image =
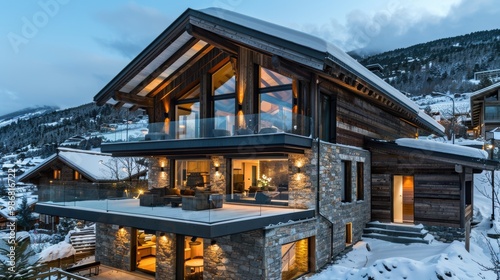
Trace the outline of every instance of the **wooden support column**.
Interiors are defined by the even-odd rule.
[[[237,72],[237,89],[236,93],[237,107],[241,104],[241,111],[243,112],[238,112],[238,114],[249,115],[256,113],[256,105],[255,103],[257,99],[255,96],[257,93],[255,91],[255,79],[259,78],[255,76],[255,67],[253,59],[253,55],[251,50],[243,47],[239,47],[239,52]],[[250,125],[249,123],[243,123],[248,122],[251,120],[247,117],[244,121],[238,117],[238,119],[237,127],[244,127]],[[255,120],[253,120],[251,126],[256,126]]]

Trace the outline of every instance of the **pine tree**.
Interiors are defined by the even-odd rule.
[[[24,229],[25,230],[29,230],[34,219],[32,211],[29,205],[28,206],[27,198],[28,197],[24,196],[21,203],[18,208],[17,211],[17,224],[23,227]]]
[[[9,244],[9,240],[3,239],[6,245],[0,248],[0,254],[6,256],[14,256],[11,263],[11,259],[5,260],[4,259],[0,260],[0,279],[25,279],[38,275],[36,270],[38,259],[33,259],[35,252],[31,249],[29,238],[25,237],[18,236],[15,240],[15,244]],[[10,250],[11,246],[15,249],[12,251]]]
[[[52,240],[52,244],[56,244],[64,240],[66,235],[70,232],[69,231],[73,230],[77,224],[77,221],[74,219],[63,217],[61,218],[60,219],[59,223],[57,226],[57,233],[53,235]]]

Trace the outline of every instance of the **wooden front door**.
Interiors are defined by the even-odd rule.
[[[414,223],[414,180],[413,176],[407,176],[395,175],[393,179],[392,209],[393,215],[393,222],[398,223]]]

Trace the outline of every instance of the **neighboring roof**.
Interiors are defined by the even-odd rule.
[[[339,66],[363,81],[371,87],[383,94],[389,103],[396,104],[408,113],[418,124],[439,135],[444,135],[444,127],[431,118],[421,112],[418,105],[363,66],[343,51],[322,39],[311,35],[230,11],[218,8],[210,8],[201,10],[188,9],[134,59],[93,98],[98,104],[119,102],[112,99],[117,94],[133,94],[130,100],[149,105],[151,101],[148,95],[158,89],[163,81],[168,78],[197,54],[206,50],[208,43],[202,40],[194,40],[194,36],[189,31],[190,26],[211,32],[228,39],[296,62],[324,73],[325,69]],[[177,51],[186,45],[189,49],[181,56],[173,56]],[[129,108],[135,104],[123,105]]]
[[[368,147],[376,151],[400,155],[407,154],[413,159],[421,158],[427,160],[433,160],[453,164],[457,164],[473,168],[477,170],[496,170],[500,169],[500,162],[488,159],[488,155],[486,151],[479,149],[463,146],[446,143],[437,142],[432,140],[427,140],[407,138],[401,138],[393,142],[372,140],[368,142]]]
[[[80,173],[85,177],[94,182],[101,181],[116,181],[117,179],[112,170],[108,166],[113,166],[118,158],[114,158],[109,154],[92,151],[74,149],[59,147],[58,149],[58,153],[51,156],[45,161],[39,165],[27,171],[18,178],[19,181],[27,180],[57,160],[61,161]],[[128,173],[121,168],[123,167],[115,168],[113,170],[117,169],[119,180],[125,180],[129,178]],[[139,172],[135,171],[132,177],[137,176],[146,172],[146,167],[138,165],[139,169]],[[133,163],[133,170],[137,170],[134,165],[137,163]]]
[[[484,98],[500,90],[500,82],[499,82],[474,92],[470,95],[470,100],[471,116],[472,126],[474,127],[479,125],[480,124],[482,108],[483,108],[483,104]]]
[[[428,140],[420,140],[409,138],[396,139],[395,143],[401,146],[409,147],[443,153],[459,155],[467,157],[482,159],[488,159],[488,154],[486,151],[474,148],[464,146],[445,143]]]

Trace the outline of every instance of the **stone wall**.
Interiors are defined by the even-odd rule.
[[[316,164],[313,160],[314,156],[312,150],[306,150],[304,154],[288,154],[288,172],[289,200],[289,206],[291,207],[305,209],[311,209],[316,207],[316,187],[317,173]],[[300,169],[300,173],[298,173],[299,167]]]
[[[359,241],[366,223],[370,221],[371,215],[370,208],[371,206],[370,155],[369,151],[360,148],[321,142],[320,147],[320,184],[319,211],[322,216],[331,223],[333,238],[333,255],[337,255],[346,248],[345,235],[345,228],[347,223],[352,223],[353,237],[352,239],[353,243]],[[352,165],[351,174],[351,191],[352,197],[351,202],[341,202],[343,178],[342,173],[342,160],[351,161]],[[364,163],[364,200],[356,200],[357,182],[357,165],[358,161]],[[313,153],[313,158],[310,162],[314,165],[317,161],[317,153]],[[313,148],[316,150],[317,146]]]
[[[155,188],[159,188],[169,186],[169,175],[170,177],[169,171],[170,167],[169,166],[169,161],[164,157],[151,157],[148,162],[148,189]],[[162,167],[164,171],[161,171]]]
[[[428,226],[424,225],[424,229],[428,231],[429,233],[430,234],[434,236],[435,240],[439,241],[444,242],[450,243],[456,240],[461,241],[465,241],[465,238],[466,232],[465,228],[448,227],[442,226]]]
[[[96,223],[96,244],[95,259],[105,265],[129,271],[131,270],[131,227],[123,227],[121,230],[118,225]]]
[[[265,266],[267,269],[262,279],[281,279],[282,263],[282,253],[281,249],[283,245],[312,237],[318,234],[316,227],[317,225],[316,220],[312,220],[307,222],[301,222],[293,223],[289,225],[277,226],[272,227],[266,230],[264,254],[265,258]],[[297,250],[306,250],[309,248],[302,246],[298,246]],[[306,268],[302,267],[302,269],[309,270],[315,270],[315,268]],[[315,247],[325,246],[322,244],[316,244]],[[300,259],[295,261],[299,263]],[[313,256],[309,256],[309,258],[313,258]]]
[[[176,271],[175,267],[176,263],[176,235],[171,233],[167,233],[163,236],[160,235],[160,231],[156,233],[156,243],[156,279],[167,280],[176,280]]]
[[[264,237],[264,233],[261,229],[253,231],[221,237],[214,239],[217,243],[211,246],[211,240],[204,238],[204,267],[203,278],[215,280],[221,279],[270,279],[264,276],[265,268],[269,265],[264,263],[264,252],[265,248]]]
[[[210,190],[223,194],[227,193],[226,192],[226,179],[224,175],[225,173],[226,175],[226,162],[224,157],[220,156],[212,156],[211,158],[210,177],[210,181],[212,185]],[[216,171],[216,168],[218,168],[218,171]]]

